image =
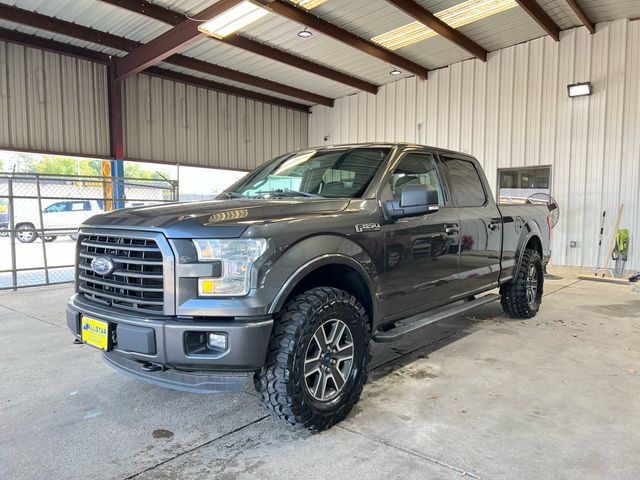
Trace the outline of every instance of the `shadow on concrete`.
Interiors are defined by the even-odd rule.
[[[370,381],[374,381],[408,365],[420,358],[428,358],[430,354],[467,336],[472,335],[481,322],[499,317],[506,322],[513,321],[503,314],[499,303],[493,303],[478,308],[463,316],[454,317],[426,326],[415,334],[393,343],[381,344],[373,343],[372,348],[372,358],[370,366]]]

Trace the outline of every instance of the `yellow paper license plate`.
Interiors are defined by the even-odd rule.
[[[108,323],[103,321],[84,316],[82,318],[82,341],[88,344],[106,351],[109,347],[109,332]]]

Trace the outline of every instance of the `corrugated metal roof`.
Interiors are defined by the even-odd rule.
[[[392,65],[365,54],[341,42],[317,32],[310,38],[300,38],[296,35],[304,26],[274,14],[265,17],[247,28],[242,34],[252,39],[379,85],[390,83],[398,78],[389,75]],[[171,28],[161,22],[97,0],[0,0],[3,3],[97,29],[140,42],[147,42]],[[337,98],[357,92],[354,88],[213,40],[204,39],[182,52],[202,60],[330,97]],[[415,20],[384,0],[328,0],[310,12],[367,39]],[[490,51],[543,36],[545,32],[519,6],[462,27],[460,31]],[[468,53],[440,36],[435,36],[421,42],[399,49],[396,53],[430,69],[435,69],[472,57]],[[581,0],[580,4],[593,22],[640,16],[640,0]],[[18,31],[115,55],[122,52],[67,37],[0,20],[0,27],[14,29]],[[563,0],[537,0],[563,30],[581,25],[578,19]],[[214,0],[153,0],[155,4],[192,16],[216,1]],[[434,14],[457,4],[462,0],[416,0]],[[218,82],[301,102],[296,99],[224,79],[214,78]],[[172,70],[206,78],[212,77],[170,65],[162,65]],[[410,77],[409,73],[403,72],[403,77]]]
[[[27,34],[63,43],[85,48],[105,53],[109,55],[117,55],[122,53],[120,51],[89,42],[49,32],[28,26],[7,21],[3,19],[0,19],[0,28],[4,28]]]
[[[544,10],[560,28],[562,30],[574,27],[581,26],[581,22],[567,3],[566,0],[537,0],[539,4]]]
[[[300,88],[331,97],[338,97],[352,93],[355,89],[337,82],[313,75],[301,69],[277,62],[262,56],[257,55],[236,47],[208,38],[204,38],[180,53],[214,64],[223,65],[229,68],[254,75],[284,84]]]
[[[393,68],[387,63],[365,54],[337,40],[317,32],[310,38],[301,38],[297,36],[297,32],[303,29],[304,25],[298,24],[276,15],[272,15],[264,18],[258,23],[252,25],[252,27],[242,34],[257,41],[279,48],[283,48],[292,53],[331,67],[335,69],[347,72],[376,84],[382,84],[390,81],[389,71]]]
[[[147,42],[169,29],[169,27],[163,24],[132,13],[126,10],[95,0],[85,0],[81,1],[73,0],[0,0],[0,2],[45,15],[89,27],[140,42]]]

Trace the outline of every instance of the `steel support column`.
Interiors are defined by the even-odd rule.
[[[113,193],[114,209],[124,208],[124,203],[125,193],[124,189],[125,185],[124,178],[124,161],[121,159],[111,160],[111,174],[113,181]]]
[[[108,94],[109,116],[110,138],[111,170],[111,175],[113,183],[112,193],[113,195],[113,205],[114,209],[124,208],[124,166],[123,162],[124,156],[123,127],[122,102],[122,82],[117,80],[116,81],[114,64],[112,62],[108,67]]]

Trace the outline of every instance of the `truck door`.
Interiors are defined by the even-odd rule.
[[[461,293],[470,294],[489,289],[498,285],[502,242],[502,222],[500,213],[475,163],[469,159],[445,155],[440,157],[444,164],[447,181],[460,222],[460,283]]]
[[[383,226],[385,265],[382,281],[382,288],[385,319],[390,320],[422,311],[441,303],[445,303],[458,288],[458,276],[459,270],[458,259],[459,241],[458,228],[459,222],[456,210],[452,206],[446,194],[438,167],[438,160],[435,154],[416,149],[403,155],[382,187],[379,197],[382,202],[393,199],[399,199],[403,189],[406,185],[419,183],[432,185],[439,191],[439,211],[422,216],[402,218]]]

